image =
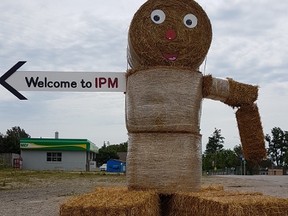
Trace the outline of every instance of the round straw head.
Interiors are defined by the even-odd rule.
[[[156,66],[169,66],[182,67],[196,69],[200,66],[208,52],[212,38],[212,31],[209,19],[205,12],[199,4],[192,0],[149,0],[141,6],[134,16],[130,26],[128,38],[128,63],[132,69],[143,69]]]

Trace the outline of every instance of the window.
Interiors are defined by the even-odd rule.
[[[47,161],[50,162],[61,162],[62,160],[62,153],[60,152],[47,152]]]

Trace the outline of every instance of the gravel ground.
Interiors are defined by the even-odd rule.
[[[250,176],[230,175],[232,176],[226,175],[224,175],[220,177],[219,176],[215,177],[215,180],[224,186],[225,190],[236,190],[240,191],[259,192],[263,193],[265,195],[276,196],[274,197],[288,198],[288,175],[280,176],[270,176],[258,175]]]
[[[16,189],[10,189],[0,190],[0,216],[54,216],[59,215],[59,207],[61,203],[71,196],[85,193],[93,191],[96,187],[103,186],[116,186],[125,185],[125,177],[121,176],[117,177],[113,176],[101,177],[98,176],[94,179],[90,178],[86,179],[82,177],[78,179],[54,180],[53,182],[49,181],[50,182],[41,181],[36,183],[36,185],[23,185]]]
[[[0,190],[0,215],[3,216],[56,216],[59,212],[59,207],[62,202],[73,195],[86,193],[92,191],[95,187],[102,186],[121,186],[125,185],[125,177],[121,176],[117,178],[106,176],[102,177],[84,179],[86,178],[57,180],[47,182],[43,181],[39,182],[35,185],[25,185],[15,189],[10,189]],[[266,195],[270,195],[279,197],[288,198],[288,176],[238,176],[211,176],[203,177],[202,181],[204,185],[215,184],[220,184],[224,186],[225,190],[250,191],[261,192]]]

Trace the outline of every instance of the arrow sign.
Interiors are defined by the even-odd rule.
[[[0,78],[0,84],[21,100],[26,100],[28,99],[18,92],[21,91],[58,91],[81,92],[126,92],[126,77],[124,72],[65,72],[43,71],[19,71],[15,73],[22,65],[26,63],[25,61],[20,61],[17,63]]]
[[[18,98],[21,100],[26,100],[28,99],[21,94],[14,88],[6,82],[6,78],[7,79],[15,72],[24,64],[27,62],[25,61],[20,61],[17,63],[2,76],[0,78],[0,84],[13,94]]]

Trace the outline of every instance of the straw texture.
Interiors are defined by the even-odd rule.
[[[159,199],[158,194],[152,191],[128,191],[128,189],[124,187],[119,187],[117,188],[99,188],[94,192],[86,194],[73,197],[69,199],[64,203],[60,206],[60,216],[99,216],[137,216],[141,215],[154,216],[159,216]]]
[[[167,67],[158,67],[156,68],[139,71],[128,76],[127,81],[126,106],[126,126],[129,133],[150,132],[185,132],[198,134],[200,130],[200,115],[202,99],[202,74],[196,71],[186,70]]]
[[[266,155],[264,136],[260,117],[257,105],[255,104],[251,104],[253,105],[248,105],[242,106],[237,110],[236,115],[242,146],[245,159],[250,161],[256,163],[260,162]]]
[[[237,82],[229,78],[227,78],[229,82],[229,96],[225,102],[228,105],[234,107],[239,107],[242,105],[252,104],[257,100],[258,94],[258,88],[259,87],[250,85]]]
[[[196,215],[215,216],[282,216],[288,215],[288,199],[278,198],[269,196],[265,196],[261,193],[255,192],[240,192],[224,191],[222,185],[209,185],[207,186],[202,186],[200,192],[183,192],[168,194],[170,195],[158,193],[152,190],[147,190],[143,191],[139,190],[129,190],[125,187],[98,188],[93,192],[87,194],[75,196],[66,200],[60,207],[60,216],[76,216],[80,215],[85,216],[136,216],[140,215],[151,216],[158,216],[162,215],[169,216],[176,216],[181,215],[192,216]]]
[[[211,94],[212,90],[212,87],[213,79],[212,75],[206,75],[202,77],[204,78],[203,79],[202,83],[203,81],[202,89],[202,93],[203,97],[207,97]]]
[[[129,189],[154,189],[161,193],[170,194],[179,191],[196,191],[200,190],[202,162],[201,157],[201,136],[188,133],[129,133],[129,140],[127,160],[127,180]]]
[[[182,193],[174,194],[170,203],[171,203],[170,212],[166,215],[169,216],[183,215],[190,216],[198,215],[213,216],[261,216],[265,215],[274,216],[279,216],[288,215],[288,200],[269,196],[264,196],[260,193],[231,192],[219,191],[203,191],[198,193]]]
[[[177,0],[173,1],[161,0],[149,0],[143,4],[135,14],[131,23],[128,35],[128,62],[131,68],[137,70],[145,69],[157,66],[173,66],[181,68],[185,67],[195,70],[200,66],[208,52],[212,38],[212,31],[209,18],[199,4],[192,0]],[[166,17],[163,23],[159,24],[154,23],[151,18],[151,12],[156,9],[161,10],[165,13]],[[196,16],[198,20],[197,26],[193,28],[186,27],[183,21],[186,14],[192,14]],[[176,37],[173,41],[166,38],[167,31],[172,29],[176,33]],[[175,54],[178,58],[172,61],[165,58],[165,54]]]

